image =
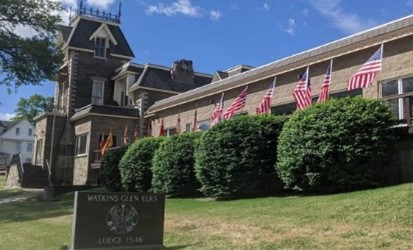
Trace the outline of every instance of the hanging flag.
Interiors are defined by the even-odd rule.
[[[99,146],[100,154],[103,155],[102,151],[104,147],[106,142],[105,139],[105,135],[103,134],[100,139]]]
[[[220,101],[215,105],[215,108],[211,116],[211,126],[213,126],[219,122],[221,120],[223,111],[224,101],[224,92],[223,94],[222,92]]]
[[[139,137],[139,132],[138,125],[136,125],[134,129],[134,133],[133,134],[135,142]]]
[[[303,110],[304,109],[312,104],[311,90],[310,83],[308,75],[309,75],[309,67],[307,67],[306,72],[301,76],[299,81],[296,87],[293,92],[293,95],[297,103],[297,109]]]
[[[124,145],[128,145],[129,144],[128,129],[127,125],[125,125],[125,128],[123,136],[123,143]]]
[[[329,89],[331,82],[331,75],[333,59],[332,61],[331,59],[329,67],[328,66],[327,70],[323,83],[321,87],[320,96],[319,94],[318,102],[320,102],[327,101],[329,98]]]
[[[372,82],[375,77],[381,70],[382,59],[383,47],[383,43],[381,46],[367,61],[350,79],[348,82],[348,90],[351,90],[359,88],[365,88],[370,86]]]
[[[180,114],[178,114],[176,126],[175,128],[176,134],[180,134],[181,132],[181,123]]]
[[[162,119],[161,121],[159,133],[159,136],[164,136],[164,120]]]
[[[194,117],[192,127],[192,132],[195,132],[196,131],[197,117],[197,110],[195,110],[194,115]]]
[[[151,137],[152,135],[152,121],[148,121],[146,133],[146,136]]]
[[[276,77],[274,77],[274,79],[270,87],[267,91],[261,103],[260,104],[256,109],[256,113],[258,114],[267,113],[267,114],[271,112],[271,102],[272,98],[276,83]]]
[[[247,95],[248,86],[245,87],[245,88],[240,94],[234,101],[231,105],[223,115],[223,118],[227,120],[229,119],[233,116],[235,112],[240,110],[245,106]]]
[[[105,153],[105,151],[113,146],[113,134],[111,129],[108,135],[107,139],[103,148],[101,152],[102,157]]]

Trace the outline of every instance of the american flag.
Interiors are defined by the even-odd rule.
[[[327,70],[323,83],[321,87],[320,96],[319,94],[318,102],[320,102],[327,101],[329,98],[329,89],[331,82],[331,78],[332,62],[333,62],[331,59],[329,67],[328,66]]]
[[[134,140],[137,140],[139,137],[139,131],[138,126],[135,126],[133,136],[134,136]]]
[[[181,132],[181,123],[180,114],[178,114],[176,126],[175,128],[176,134],[180,134]]]
[[[194,117],[192,127],[192,132],[195,132],[196,131],[197,117],[197,110],[195,110],[194,115]]]
[[[164,120],[162,119],[161,121],[159,133],[159,136],[164,136]]]
[[[262,101],[258,107],[256,108],[256,112],[257,114],[266,113],[270,113],[271,109],[270,110],[271,104],[271,102],[272,98],[276,83],[276,77],[275,77],[270,87],[267,91]]]
[[[124,145],[128,145],[129,144],[128,129],[127,125],[125,125],[125,128],[123,138],[123,143]]]
[[[220,101],[216,104],[215,108],[211,116],[211,126],[213,126],[219,122],[221,120],[222,116],[223,109],[224,103],[224,93],[222,93]]]
[[[301,77],[296,87],[293,92],[293,95],[297,103],[297,108],[301,110],[305,109],[306,107],[311,106],[312,102],[311,91],[310,82],[308,77],[309,73],[309,67],[307,67],[306,71]]]
[[[245,88],[240,94],[234,101],[231,105],[223,115],[223,118],[227,120],[231,118],[233,118],[232,117],[236,111],[240,110],[245,106],[247,95],[248,86],[245,87]]]
[[[365,88],[369,86],[371,84],[377,73],[381,71],[382,58],[383,44],[381,46],[367,61],[350,79],[348,82],[348,90],[350,90],[360,88]]]

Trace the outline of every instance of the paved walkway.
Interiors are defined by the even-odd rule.
[[[0,204],[12,202],[19,202],[28,200],[42,195],[43,193],[43,189],[24,189],[25,191],[24,193],[17,195],[1,199],[0,200]]]

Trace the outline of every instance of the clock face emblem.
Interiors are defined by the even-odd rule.
[[[114,206],[110,209],[106,216],[106,223],[110,231],[116,235],[125,235],[131,232],[136,226],[138,222],[138,213],[133,206],[129,204],[122,203]]]

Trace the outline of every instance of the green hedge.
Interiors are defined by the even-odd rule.
[[[174,196],[183,196],[196,194],[200,186],[195,177],[194,168],[194,153],[196,141],[200,136],[202,132],[196,133],[186,133],[165,138],[165,139],[161,144],[159,148],[155,153],[153,163],[153,176],[152,183],[153,191],[159,193],[165,193]]]
[[[395,122],[392,112],[386,103],[384,104],[377,100],[370,100],[359,97],[353,98],[333,99],[328,102],[315,105],[305,110],[295,112],[283,128],[279,141],[277,170],[280,177],[287,187],[302,190],[339,191],[358,189],[379,185],[380,173],[384,173],[388,158],[395,140],[393,129],[389,129]]]
[[[131,145],[120,162],[120,171],[122,179],[122,184],[124,189],[128,191],[135,192],[145,192],[151,190],[152,173],[151,169],[153,156],[155,151],[159,146],[163,138],[146,137],[138,140]]]
[[[100,181],[108,190],[116,192],[117,191],[123,191],[121,182],[121,178],[119,168],[119,163],[121,159],[125,153],[128,147],[122,147],[118,148],[111,149],[106,151],[104,158],[102,162],[100,174]]]
[[[274,167],[276,161],[277,143],[277,139],[284,123],[286,119],[284,117],[269,115],[262,116],[239,116],[227,121],[223,121],[207,131],[201,139],[199,147],[196,153],[196,176],[202,185],[201,190],[207,196],[221,197],[225,198],[233,196],[256,195],[262,195],[274,190],[277,186],[277,179]]]

